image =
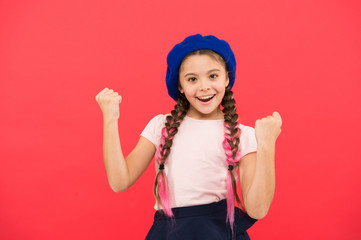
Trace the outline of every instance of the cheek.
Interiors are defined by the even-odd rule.
[[[184,94],[188,101],[189,101],[192,95],[191,94],[187,89],[185,92],[184,90]]]
[[[196,88],[188,87],[187,87],[185,91],[186,94],[190,96],[195,94],[196,92]]]
[[[223,84],[217,84],[217,86],[215,86],[215,88],[219,93],[224,92],[225,92],[225,87],[227,87]]]

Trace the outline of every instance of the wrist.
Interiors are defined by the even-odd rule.
[[[274,150],[275,148],[275,142],[259,142],[261,143],[257,143],[257,148],[259,149],[268,151],[269,150]]]
[[[113,123],[117,123],[118,122],[118,118],[107,116],[105,116],[104,114],[103,119],[104,124]]]

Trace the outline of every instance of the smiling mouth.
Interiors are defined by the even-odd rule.
[[[203,102],[207,102],[211,100],[215,95],[206,97],[199,98],[201,97],[196,97],[197,99]]]

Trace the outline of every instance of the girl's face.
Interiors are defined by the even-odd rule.
[[[186,114],[190,117],[198,119],[223,119],[223,114],[220,108],[220,104],[224,96],[226,87],[229,83],[229,78],[225,68],[217,61],[207,55],[193,55],[189,57],[182,63],[179,74],[179,91],[185,95],[191,106]]]

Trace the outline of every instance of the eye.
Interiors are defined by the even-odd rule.
[[[194,79],[195,82],[195,78],[193,77],[192,77],[188,79],[188,81],[193,82],[192,80]]]
[[[214,78],[215,78],[219,75],[215,74],[211,74],[211,76],[215,76]],[[212,78],[213,77],[211,77],[211,78]]]

